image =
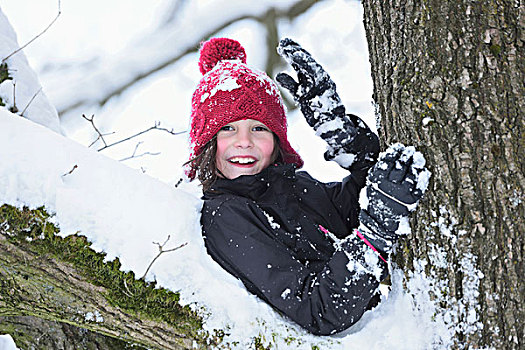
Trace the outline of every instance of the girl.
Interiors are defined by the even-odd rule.
[[[389,148],[376,163],[379,151],[378,138],[357,116],[346,115],[332,80],[310,54],[290,39],[280,41],[278,51],[297,72],[298,82],[283,72],[276,77],[277,81],[291,93],[309,124],[329,144],[325,159],[335,161],[351,173],[341,182],[324,184],[314,179],[308,173],[295,171],[304,164],[301,158],[288,142],[286,119],[283,103],[275,83],[263,73],[247,66],[245,50],[236,40],[215,37],[201,46],[199,65],[203,77],[193,95],[190,134],[192,154],[187,173],[190,179],[197,177],[203,186],[204,200],[201,219],[203,235],[208,254],[227,271],[241,280],[249,291],[304,328],[317,335],[328,335],[344,330],[359,320],[364,312],[378,303],[378,285],[388,274],[386,259],[399,235],[404,232],[409,212],[414,210],[427,185],[429,174],[424,167],[424,158],[412,148],[397,144]],[[362,210],[358,202],[360,191],[365,185],[368,173],[367,204]]]

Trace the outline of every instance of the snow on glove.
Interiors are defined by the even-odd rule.
[[[409,213],[415,210],[418,202],[426,190],[431,173],[425,166],[425,160],[422,154],[416,151],[413,146],[407,147],[398,143],[391,146],[381,155],[379,160],[370,171],[367,180],[366,193],[368,201],[366,208],[361,210],[359,217],[361,223],[358,230],[366,236],[376,248],[387,253],[391,251],[392,245],[397,241],[398,235],[408,234],[410,230],[408,222]]]
[[[280,41],[277,51],[292,67],[297,73],[298,82],[286,73],[279,73],[276,77],[277,82],[284,88],[290,92],[295,102],[299,107],[307,122],[328,144],[328,148],[325,154],[325,159],[335,161],[344,168],[351,170],[365,170],[369,168],[375,163],[379,150],[379,139],[356,115],[346,115],[344,106],[341,102],[340,98],[336,91],[336,85],[320,64],[316,62],[312,56],[297,43],[290,39],[286,38]]]

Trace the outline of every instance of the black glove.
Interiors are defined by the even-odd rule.
[[[356,115],[345,115],[345,109],[336,91],[336,85],[322,67],[313,59],[311,55],[298,44],[290,39],[286,38],[281,40],[277,49],[279,54],[290,64],[297,73],[298,83],[286,73],[279,73],[276,77],[277,82],[284,88],[290,92],[309,125],[327,142],[328,148],[325,154],[325,160],[335,160],[343,167],[350,170],[366,170],[375,163],[379,150],[379,141],[376,135]]]
[[[428,185],[430,173],[425,167],[425,160],[422,154],[416,151],[413,146],[407,147],[398,143],[389,147],[386,152],[382,153],[379,160],[370,171],[367,180],[366,193],[368,201],[366,208],[362,209],[359,216],[360,222],[359,231],[365,235],[376,248],[387,253],[391,251],[392,245],[396,242],[399,235],[409,234],[410,230],[408,221],[409,213],[415,210],[418,202],[423,195]]]

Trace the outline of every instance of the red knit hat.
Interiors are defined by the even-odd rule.
[[[251,68],[246,65],[246,56],[244,48],[235,40],[224,38],[213,38],[202,44],[200,51],[199,67],[203,77],[200,81],[193,95],[192,102],[190,139],[191,159],[199,155],[204,147],[222,127],[232,122],[245,119],[253,119],[262,122],[279,138],[279,144],[285,155],[284,163],[296,164],[298,168],[303,166],[303,160],[290,145],[287,138],[287,125],[283,102],[276,84],[263,72]],[[191,180],[195,177],[195,172],[188,168],[186,173]]]

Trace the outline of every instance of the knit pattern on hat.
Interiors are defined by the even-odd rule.
[[[275,83],[263,72],[252,68],[246,65],[246,55],[243,47],[235,40],[223,38],[215,38],[203,44],[200,53],[199,68],[204,75],[193,94],[192,103],[190,139],[190,160],[199,155],[204,147],[222,127],[232,122],[244,119],[252,119],[260,121],[279,137],[280,146],[285,155],[284,163],[291,163],[301,168],[304,162],[288,142],[286,117],[282,99]],[[196,176],[192,168],[187,168],[186,173],[191,180]]]

